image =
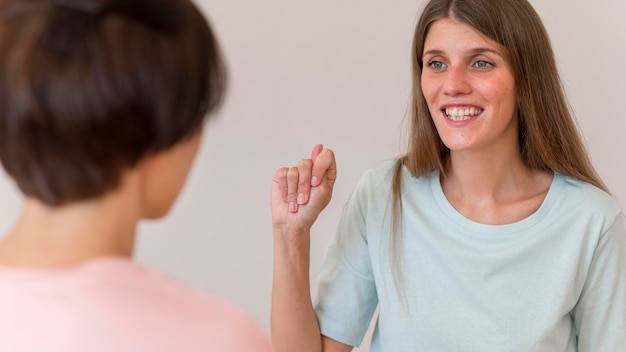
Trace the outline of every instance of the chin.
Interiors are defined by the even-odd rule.
[[[454,151],[456,152],[461,151],[467,150],[471,148],[471,143],[464,142],[460,141],[445,141],[444,139],[443,143],[451,152]]]

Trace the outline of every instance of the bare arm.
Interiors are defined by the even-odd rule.
[[[310,261],[310,229],[320,213],[330,201],[336,176],[335,158],[332,151],[317,144],[313,151],[310,159],[301,160],[297,168],[282,168],[276,171],[272,185],[271,199],[274,240],[274,275],[272,295],[271,322],[272,341],[275,352],[289,352],[293,351],[312,352],[350,352],[352,347],[322,336],[313,308],[310,293],[309,265]]]

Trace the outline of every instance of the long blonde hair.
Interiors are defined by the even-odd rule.
[[[567,101],[547,33],[538,15],[526,0],[431,0],[426,5],[417,24],[414,35],[412,49],[413,84],[410,110],[410,123],[408,153],[397,159],[394,170],[390,203],[392,212],[390,246],[390,256],[393,275],[401,300],[403,300],[402,259],[402,247],[403,241],[401,223],[402,201],[401,186],[402,170],[405,166],[413,176],[418,177],[437,170],[444,176],[450,152],[440,139],[430,114],[421,86],[421,76],[423,65],[421,59],[427,34],[431,24],[439,19],[452,18],[467,24],[504,47],[508,54],[509,65],[513,68],[516,85],[518,108],[519,142],[523,161],[527,167],[533,170],[550,171],[582,180],[609,192],[593,167]]]

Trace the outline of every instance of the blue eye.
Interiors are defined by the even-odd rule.
[[[429,63],[428,61],[428,66],[436,70],[439,70],[444,68],[447,66],[443,63],[438,61],[430,61]]]
[[[476,62],[475,62],[474,66],[478,68],[487,68],[492,66],[494,65],[486,61],[480,60]]]

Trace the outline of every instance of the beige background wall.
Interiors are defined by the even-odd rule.
[[[418,0],[330,0],[304,1],[272,0],[197,0],[210,18],[220,40],[230,71],[230,87],[227,102],[206,131],[205,140],[188,184],[174,210],[165,220],[141,225],[137,251],[139,261],[168,273],[185,282],[229,299],[243,306],[268,329],[269,324],[272,254],[272,240],[268,197],[270,181],[276,167],[292,165],[307,155],[314,143],[323,143],[336,151],[339,175],[333,200],[314,228],[311,275],[314,281],[323,251],[333,231],[341,209],[361,173],[378,162],[397,156],[403,149],[402,129],[409,91],[409,50],[413,28],[422,2]],[[552,39],[565,85],[597,169],[622,204],[626,204],[626,118],[622,104],[626,99],[626,21],[626,1],[532,0],[533,4],[543,19]],[[10,182],[3,175],[0,179],[0,234],[8,231],[19,211],[21,200]]]

